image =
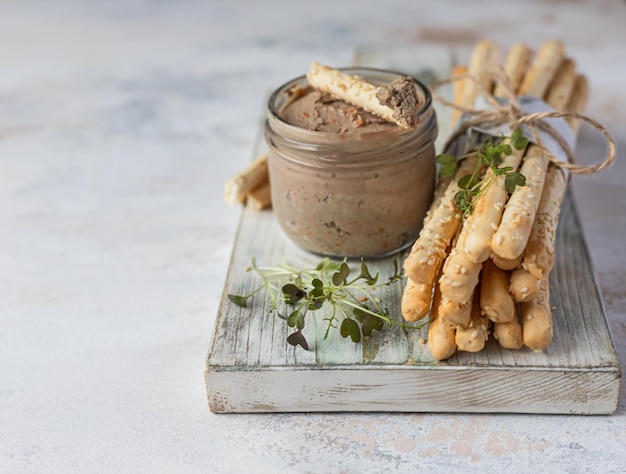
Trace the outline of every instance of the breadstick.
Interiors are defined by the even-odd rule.
[[[469,301],[477,284],[482,264],[474,262],[469,258],[465,251],[465,241],[469,233],[470,229],[466,224],[462,228],[455,246],[452,249],[443,266],[443,274],[439,280],[439,284],[443,297],[452,301],[463,304]]]
[[[532,52],[526,44],[522,43],[517,43],[511,47],[507,53],[504,69],[510,81],[512,90],[516,95],[524,78],[529,65],[532,54]],[[504,87],[502,84],[498,83],[495,88],[494,93],[495,97],[505,97]]]
[[[443,275],[438,281],[444,298],[462,304],[469,301],[476,285],[481,265],[469,259],[464,250],[466,239],[468,235],[467,226],[463,226],[458,240],[445,263]],[[468,66],[468,73],[477,80],[465,83],[461,105],[472,106],[476,98],[483,91],[490,92],[493,85],[492,73],[497,69],[499,52],[495,44],[489,40],[484,40],[477,44],[472,53]],[[453,183],[458,183],[459,178],[470,173],[469,170],[456,175]],[[450,203],[455,206],[454,199]],[[464,160],[468,161],[473,157]]]
[[[433,285],[435,281],[435,276],[441,267],[441,263],[446,255],[446,250],[459,224],[461,217],[453,198],[460,190],[458,183],[460,178],[471,173],[476,165],[476,157],[472,156],[462,161],[441,200],[434,203],[429,212],[432,216],[425,223],[404,264],[404,270],[406,277],[418,283]],[[489,89],[492,81],[491,77],[487,72],[487,67],[494,67],[498,59],[498,49],[491,40],[484,40],[476,45],[470,58],[470,63],[466,70],[481,81],[481,86],[477,86],[474,82],[468,80],[462,81],[455,92],[455,99],[461,106],[472,107],[478,93],[478,87]],[[457,74],[461,73],[463,69],[457,69]]]
[[[554,248],[560,207],[567,184],[564,172],[554,165],[550,165],[547,170],[544,188],[527,247],[524,253],[523,266],[535,279],[541,280],[547,277],[554,263]]]
[[[246,201],[246,205],[252,209],[258,211],[267,208],[271,206],[271,191],[270,182],[266,181],[249,192]]]
[[[448,358],[456,352],[457,347],[455,341],[455,329],[444,322],[439,316],[439,306],[441,302],[441,295],[436,287],[433,298],[433,304],[430,312],[428,332],[428,346],[433,356],[436,360],[443,360]]]
[[[500,224],[492,237],[490,245],[493,252],[503,259],[514,259],[521,256],[527,244],[543,189],[548,162],[548,158],[541,148],[535,145],[530,145],[527,149],[520,171],[526,178],[526,186],[517,186],[505,208]],[[543,98],[555,78],[559,85],[554,89],[560,91],[552,96],[557,106],[561,103],[561,91],[566,87],[561,85],[569,83],[569,76],[571,72],[567,67],[559,69],[564,57],[563,44],[559,41],[549,41],[540,48],[520,88],[520,94]],[[557,75],[557,71],[562,74]]]
[[[541,351],[551,343],[553,336],[552,314],[549,299],[549,284],[548,279],[544,279],[541,283],[540,288],[536,295],[531,301],[521,304],[521,314],[524,344],[534,351]]]
[[[465,303],[458,303],[445,298],[442,298],[439,309],[439,315],[446,324],[453,327],[458,327],[467,328],[471,320],[471,307],[472,309],[471,299]]]
[[[513,270],[520,266],[522,259],[522,254],[516,258],[512,259],[505,259],[495,254],[492,254],[491,258],[495,265],[499,268],[503,270]]]
[[[565,110],[570,100],[576,81],[576,66],[574,61],[569,58],[564,58],[555,74],[553,81],[545,96],[545,102],[547,103],[556,110]]]
[[[507,204],[499,226],[493,235],[490,245],[492,252],[505,259],[514,259],[522,255],[528,241],[543,188],[548,161],[547,157],[543,150],[535,145],[530,145],[527,149],[526,155],[520,171],[526,177],[526,185],[518,186],[511,195]]]
[[[431,304],[433,289],[432,285],[417,283],[412,280],[408,279],[402,295],[401,306],[401,311],[405,320],[409,322],[414,322],[423,318],[429,311]]]
[[[562,170],[551,164],[548,168],[541,198],[533,226],[524,255],[523,265],[536,279],[541,280],[547,277],[554,263],[554,249],[560,206],[567,186],[566,177]],[[562,64],[553,85],[547,95],[547,100],[555,109],[583,113],[587,99],[586,81],[577,78],[573,61],[566,59]],[[574,126],[573,122],[569,121],[570,127]],[[578,130],[573,130],[575,134]]]
[[[566,108],[567,112],[577,112],[582,113],[586,107],[589,95],[589,85],[586,77],[578,74],[570,100]],[[581,122],[579,119],[569,118],[568,123],[576,136]]]
[[[418,283],[433,285],[437,273],[441,267],[441,263],[447,254],[446,250],[459,224],[461,217],[453,198],[460,189],[457,181],[463,176],[472,172],[476,163],[476,157],[469,157],[461,162],[458,169],[442,197],[435,208],[431,208],[432,213],[425,223],[419,235],[403,265],[406,277]]]
[[[508,349],[520,349],[523,345],[523,334],[521,325],[516,311],[513,319],[508,322],[498,322],[493,324],[493,335],[501,347]]]
[[[515,305],[512,297],[509,291],[509,284],[510,278],[509,273],[498,268],[490,259],[484,262],[480,278],[480,307],[483,315],[493,322],[509,322],[513,320],[515,315]]]
[[[477,352],[483,349],[487,340],[489,331],[489,321],[485,316],[481,314],[478,295],[472,299],[471,320],[467,328],[457,327],[455,334],[455,342],[459,350],[471,352]]]
[[[412,322],[417,321],[424,317],[428,312],[431,306],[434,280],[426,283],[418,283],[408,278],[402,297],[401,306],[401,311],[405,320]],[[423,223],[423,227],[426,227],[431,220],[443,197],[448,186],[452,178],[442,178],[435,191],[432,204],[425,217]]]
[[[467,107],[472,107],[477,97],[483,91],[491,92],[493,85],[493,79],[490,73],[496,71],[499,60],[499,51],[495,43],[490,40],[481,40],[474,48],[470,57],[467,68],[467,73],[476,79],[476,81],[469,80],[465,83],[462,98],[460,105]]]
[[[233,205],[243,202],[248,194],[251,190],[268,181],[269,177],[268,164],[268,154],[264,153],[257,158],[240,173],[226,181],[224,187],[224,199],[228,204]]]
[[[462,102],[465,89],[468,79],[458,79],[453,82],[453,102],[457,104],[461,104]],[[451,77],[454,78],[467,74],[468,70],[467,66],[463,65],[456,65],[453,69]],[[451,125],[453,129],[456,125],[462,114],[460,110],[456,109],[452,109],[452,114]]]
[[[524,78],[519,90],[519,95],[526,95],[543,98],[560,64],[564,57],[564,48],[562,42],[557,40],[553,40],[545,43],[541,46],[536,55],[527,74]]]
[[[357,76],[352,76],[327,66],[322,66],[314,60],[306,77],[310,85],[319,90],[329,93],[333,96],[383,118],[404,128],[409,128],[413,126],[416,119],[416,113],[408,113],[401,107],[395,108],[382,104],[377,95],[381,88]]]
[[[516,302],[527,302],[534,298],[539,289],[540,281],[527,270],[523,267],[519,267],[511,273],[510,292]]]
[[[505,176],[496,176],[492,186],[488,188],[476,205],[472,214],[468,219],[467,223],[472,229],[468,236],[465,249],[469,257],[475,262],[481,262],[487,259],[491,253],[491,240],[501,222],[508,195],[504,185]],[[523,44],[517,44],[510,49],[507,55],[505,69],[506,74],[511,79],[516,91],[524,76],[530,57],[530,49]],[[502,167],[509,167],[516,172],[527,149],[518,150],[513,147],[513,154],[504,157]],[[528,89],[539,90],[548,85],[536,85],[533,81],[546,81],[545,77],[534,73],[532,81],[527,84]],[[499,85],[499,93],[497,87],[495,95],[503,95],[503,86]],[[486,179],[490,179],[492,171],[488,169]]]

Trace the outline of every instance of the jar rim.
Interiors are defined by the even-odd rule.
[[[378,134],[389,134],[390,130],[366,131],[358,131],[342,133],[318,131],[304,128],[294,125],[284,120],[275,108],[276,99],[279,94],[287,89],[290,85],[306,79],[306,74],[290,80],[284,83],[276,89],[270,96],[268,102],[268,110],[271,115],[272,119],[279,121],[281,125],[288,129],[292,129],[301,134],[309,134],[312,136],[320,137],[341,135],[347,137],[360,135],[364,135],[374,137]],[[393,70],[369,67],[347,67],[345,68],[337,68],[337,70],[347,74],[358,75],[357,72],[365,73],[369,72],[377,74],[380,73],[398,77],[409,77],[424,95],[424,102],[418,112],[418,118],[430,109],[432,105],[432,96],[427,86],[413,76]],[[391,132],[406,132],[412,130],[398,127],[399,130],[392,129]]]

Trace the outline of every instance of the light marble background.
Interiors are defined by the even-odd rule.
[[[622,150],[626,145],[626,7],[623,1],[385,1],[372,6],[364,1],[101,1],[0,1],[0,414],[0,472],[413,472],[510,471],[525,472],[624,472],[626,468],[626,407],[623,394],[617,415],[600,417],[419,414],[332,414],[214,415],[208,411],[203,380],[203,368],[239,215],[221,201],[222,183],[252,159],[264,97],[271,89],[306,70],[313,59],[336,66],[349,65],[355,47],[450,46],[463,61],[476,41],[488,35],[505,47],[521,39],[535,47],[545,40],[561,37],[591,82],[593,93],[588,113],[609,127]],[[573,185],[612,330],[622,361],[626,360],[626,228],[626,161],[620,158],[611,171],[574,180]],[[580,160],[590,163],[602,154],[602,143],[590,130],[582,131]]]

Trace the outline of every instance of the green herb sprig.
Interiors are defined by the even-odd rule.
[[[278,267],[259,268],[253,259],[251,267],[259,276],[262,281],[261,285],[247,295],[228,294],[229,301],[239,306],[246,307],[254,295],[265,289],[270,299],[270,313],[274,312],[287,322],[288,326],[295,329],[287,338],[288,343],[309,350],[309,345],[303,333],[308,314],[328,306],[332,308],[329,315],[322,320],[326,322],[324,340],[328,338],[331,330],[338,327],[343,338],[349,338],[356,343],[363,337],[369,337],[374,330],[381,331],[386,324],[400,326],[406,329],[423,327],[423,325],[406,325],[392,319],[373,290],[394,284],[400,284],[403,275],[396,259],[394,262],[394,272],[385,282],[378,282],[378,274],[372,276],[366,263],[362,259],[358,274],[351,270],[346,260],[340,262],[325,258],[313,269],[301,270],[285,264]]]
[[[504,185],[507,192],[512,194],[517,186],[524,186],[527,180],[523,174],[516,172],[509,166],[501,166],[505,156],[511,155],[514,149],[523,150],[528,144],[528,140],[519,128],[515,130],[506,142],[505,137],[500,138],[497,142],[487,141],[482,149],[466,154],[462,158],[476,155],[478,159],[472,174],[465,175],[459,179],[458,184],[460,190],[454,197],[456,205],[462,213],[463,220],[472,214],[477,202],[494,183],[497,176],[505,176]],[[436,160],[440,165],[440,177],[452,177],[457,170],[459,161],[452,155],[443,153],[437,156]],[[484,175],[482,172],[485,167]]]

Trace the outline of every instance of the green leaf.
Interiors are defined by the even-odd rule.
[[[361,272],[359,276],[360,279],[364,279],[368,285],[374,285],[377,283],[378,279],[378,273],[373,277],[372,277],[368,267],[367,266],[364,260],[361,260]]]
[[[236,305],[242,307],[247,307],[247,301],[249,297],[247,296],[243,296],[231,294],[227,295],[229,300]]]
[[[369,337],[374,329],[379,331],[382,330],[384,326],[384,322],[381,318],[374,316],[370,314],[366,314],[363,321],[362,326],[362,332],[365,337]]]
[[[313,289],[309,291],[309,296],[314,299],[320,299],[324,294],[324,287],[323,283],[320,279],[314,278],[311,283],[313,287]]]
[[[352,340],[352,341],[356,343],[360,341],[361,333],[357,322],[349,318],[343,319],[340,329],[341,336],[345,338],[349,336]]]
[[[454,199],[457,206],[460,210],[464,211],[470,203],[467,200],[466,192],[464,191],[460,191],[455,194]]]
[[[505,181],[505,188],[508,193],[513,193],[516,186],[523,186],[526,184],[526,180],[525,176],[520,173],[516,172],[517,173],[511,173],[506,176]]]
[[[455,157],[445,153],[441,153],[436,158],[436,162],[441,165],[440,170],[440,176],[445,178],[450,177],[456,172],[457,166],[457,161]]]
[[[285,297],[286,302],[290,304],[294,304],[299,301],[306,296],[306,292],[299,287],[294,284],[290,283],[282,286],[282,291],[286,298]]]
[[[315,298],[309,301],[308,308],[310,310],[317,310],[321,308],[323,306],[324,300],[323,298]]]
[[[333,274],[332,279],[333,285],[340,286],[346,283],[346,280],[349,274],[349,268],[346,262],[342,262],[340,266],[339,271]]]
[[[521,128],[516,128],[513,132],[510,138],[510,142],[515,149],[520,150],[525,149],[528,144],[528,139],[524,135]]]
[[[289,315],[287,319],[287,323],[289,327],[298,327],[296,328],[301,329],[304,327],[305,323],[304,315],[300,309],[296,309]]]
[[[305,350],[309,350],[309,347],[305,337],[304,336],[301,332],[302,331],[298,330],[287,337],[287,342],[291,345],[295,347],[299,345]]]
[[[367,313],[366,313],[360,308],[353,308],[353,315],[357,321],[362,323],[364,318]]]
[[[475,186],[480,182],[476,176],[468,174],[459,179],[458,186],[462,189],[468,190],[473,188]]]

